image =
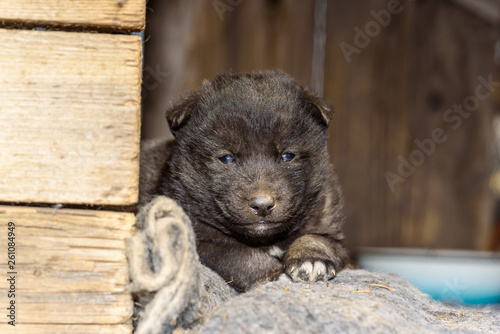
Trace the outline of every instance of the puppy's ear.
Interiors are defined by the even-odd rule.
[[[170,128],[170,130],[175,137],[178,132],[187,121],[198,106],[199,98],[196,93],[191,93],[191,94],[179,101],[166,111],[166,118]]]
[[[314,117],[315,117],[327,127],[328,127],[333,119],[334,115],[334,108],[327,102],[317,96],[306,90],[303,90],[303,101],[305,105],[306,109],[310,110]]]

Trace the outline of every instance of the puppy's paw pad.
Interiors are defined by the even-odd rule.
[[[331,279],[335,277],[336,275],[335,269],[321,261],[305,261],[298,265],[294,265],[287,268],[286,272],[294,282],[303,281],[312,282],[321,280],[326,281]]]

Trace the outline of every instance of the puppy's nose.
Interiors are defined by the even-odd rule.
[[[258,215],[263,217],[269,215],[275,207],[275,198],[269,195],[266,195],[262,196],[258,196],[254,197],[249,200],[249,205],[253,212]]]

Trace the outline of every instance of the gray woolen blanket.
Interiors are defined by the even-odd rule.
[[[444,333],[448,332],[471,333],[500,333],[500,313],[498,309],[474,308],[443,304],[432,300],[403,279],[390,275],[362,270],[347,269],[338,274],[336,279],[328,283],[296,284],[284,277],[276,282],[269,282],[249,292],[229,300],[204,318],[204,322],[193,329],[189,333],[371,333]],[[377,284],[385,286],[393,290],[382,287],[369,284]]]

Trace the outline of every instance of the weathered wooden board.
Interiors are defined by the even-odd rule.
[[[101,211],[23,207],[0,206],[0,291],[0,306],[3,310],[0,325],[0,332],[25,333],[95,333],[99,332],[110,333],[130,332],[133,303],[129,288],[128,266],[125,251],[125,239],[131,234],[135,220],[133,214]],[[8,263],[8,225],[10,221],[16,225],[10,231],[15,233],[14,239],[15,245],[15,263]],[[15,303],[15,328],[8,324],[7,309],[13,299]],[[15,277],[15,297],[9,297],[7,292],[12,290],[7,280],[11,276]]]
[[[468,10],[478,16],[482,19],[495,25],[500,21],[500,3],[495,0],[451,0],[459,5],[463,6],[463,8]]]
[[[0,0],[0,21],[3,25],[7,24],[26,25],[43,25],[87,27],[103,29],[134,31],[139,31],[144,28],[145,20],[145,0]]]
[[[492,61],[494,38],[492,27],[486,22],[450,1],[401,2],[386,27],[379,26],[373,13],[387,13],[389,1],[374,0],[355,7],[348,1],[338,1],[329,11],[325,95],[333,101],[339,111],[333,126],[332,139],[329,144],[344,190],[348,221],[344,228],[350,248],[365,246],[483,249],[488,246],[488,227],[491,223],[492,197],[488,186],[491,169],[490,147],[492,126],[491,117],[494,110],[493,99],[488,97],[490,91],[478,78],[488,81],[494,69]],[[465,105],[471,98],[480,102],[469,115],[462,117],[451,111],[455,105]],[[343,41],[358,50],[346,58],[339,46]],[[366,34],[366,28],[376,26],[380,27],[377,34]],[[433,133],[437,130],[442,133],[436,141]],[[477,100],[478,89],[483,98]],[[499,90],[496,84],[491,89]]]
[[[15,30],[0,30],[0,165],[0,201],[128,205],[137,202],[140,122],[141,49],[140,38],[136,36]]]
[[[24,325],[15,326],[19,328],[7,328],[7,330],[1,333],[14,334],[20,334],[18,333],[27,334],[82,334],[130,334],[132,331],[130,324],[118,325],[53,325],[55,324],[47,325],[43,324],[29,325]]]

